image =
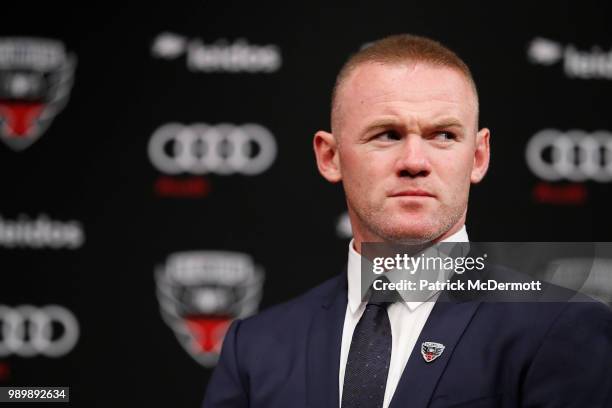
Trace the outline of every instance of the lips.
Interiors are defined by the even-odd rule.
[[[392,197],[433,197],[435,196],[431,193],[425,190],[419,189],[406,189],[400,191],[394,192],[389,196]]]

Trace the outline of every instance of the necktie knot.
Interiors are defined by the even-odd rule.
[[[371,301],[367,303],[366,308],[387,308],[390,304],[390,302],[376,301]]]
[[[385,285],[391,282],[389,280],[386,276],[382,275],[375,280],[383,283],[383,285],[375,285],[373,282],[369,289],[369,300],[368,304],[385,304],[388,306],[389,304],[402,301],[400,294],[395,290],[388,289],[388,286]],[[381,288],[385,289],[376,289],[376,287]]]

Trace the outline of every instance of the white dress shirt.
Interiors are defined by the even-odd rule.
[[[438,293],[434,293],[428,301],[422,302],[397,302],[390,305],[387,310],[390,322],[392,335],[392,346],[391,357],[384,398],[383,408],[388,408],[405,366],[435,303]],[[339,373],[339,399],[341,407],[345,371],[353,333],[365,309],[366,303],[362,302],[360,290],[361,284],[361,256],[354,248],[352,239],[349,245],[348,264],[348,300],[343,329]],[[461,230],[441,242],[468,242],[468,236],[464,225]]]

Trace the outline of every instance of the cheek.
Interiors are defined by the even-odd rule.
[[[374,187],[383,179],[384,173],[384,166],[380,165],[386,161],[379,160],[372,156],[361,152],[346,152],[340,156],[342,176],[345,183],[349,184],[354,188]]]
[[[438,162],[437,170],[438,176],[448,192],[457,195],[465,193],[469,188],[471,175],[472,163],[469,156],[466,155],[459,158],[455,156],[452,156]]]

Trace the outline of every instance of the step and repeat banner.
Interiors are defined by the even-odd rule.
[[[57,5],[8,7],[0,29],[0,386],[69,386],[72,406],[199,406],[222,344],[224,333],[231,321],[286,300],[339,273],[346,262],[351,232],[341,186],[328,184],[318,175],[312,150],[313,132],[329,128],[330,93],[337,71],[348,56],[372,40],[403,31],[433,37],[456,51],[472,68],[481,96],[481,125],[492,129],[492,163],[486,179],[472,190],[467,225],[471,241],[610,241],[612,185],[612,32],[608,7],[586,3],[469,8],[421,2],[357,3],[349,6],[289,5],[280,6],[202,1],[142,6],[108,5],[72,8]]]

